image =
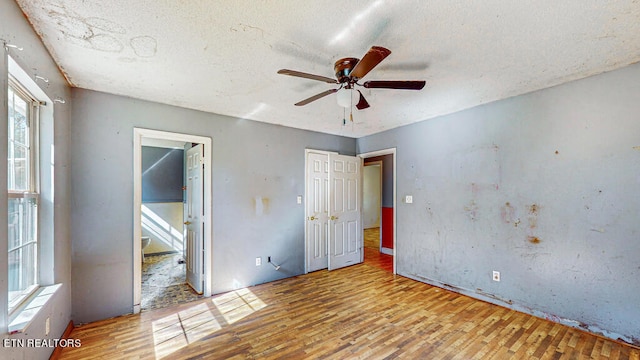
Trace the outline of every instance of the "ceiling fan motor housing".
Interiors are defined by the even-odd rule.
[[[335,62],[334,69],[336,77],[339,83],[349,83],[352,79],[350,76],[352,70],[356,65],[360,59],[354,58],[342,58]]]

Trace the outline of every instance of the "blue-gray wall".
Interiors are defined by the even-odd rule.
[[[393,147],[397,148],[397,196],[413,195],[413,204],[397,203],[397,268],[399,274],[430,283],[437,284],[493,302],[630,342],[640,343],[640,228],[638,220],[640,215],[640,64],[611,72],[358,139],[358,152],[362,153]],[[492,281],[492,270],[501,271],[501,282]]]
[[[304,207],[296,203],[296,197],[304,194],[304,178],[305,148],[335,151],[345,154],[355,154],[355,139],[317,133],[212,114],[81,89],[73,89],[72,163],[73,205],[73,319],[79,322],[86,322],[131,312],[133,303],[133,258],[132,254],[133,216],[133,128],[138,127],[212,137],[212,187],[213,207],[212,218],[213,240],[211,277],[214,293],[304,273]],[[270,256],[282,266],[278,272],[266,264],[266,256]],[[254,201],[259,195],[263,200],[263,209],[259,212]],[[262,256],[263,265],[256,268],[254,259]]]
[[[184,169],[184,149],[174,149],[149,146],[142,146],[141,152],[142,190],[142,202],[147,203],[170,202],[178,202],[182,203],[184,198],[183,189],[184,181],[183,177]]]
[[[0,256],[0,331],[2,339],[49,339],[60,338],[71,319],[71,268],[70,211],[70,173],[69,150],[70,104],[54,103],[54,122],[46,124],[42,130],[47,132],[43,140],[50,141],[53,134],[53,148],[43,149],[44,153],[55,149],[53,157],[49,156],[42,159],[47,170],[51,169],[52,173],[43,174],[44,178],[54,179],[53,193],[42,199],[41,212],[46,211],[47,222],[54,224],[40,230],[41,234],[53,239],[53,244],[43,244],[42,248],[49,248],[44,258],[48,268],[53,260],[53,273],[42,274],[41,280],[48,283],[58,283],[63,285],[42,309],[23,333],[9,335],[7,331],[8,322],[7,311],[7,256]],[[70,101],[70,89],[47,51],[14,1],[0,1],[0,39],[23,48],[22,52],[11,47],[8,53],[32,79],[37,75],[47,78],[49,83],[37,82],[50,99],[62,98]],[[0,139],[5,140],[0,147],[0,159],[7,159],[7,84],[8,72],[5,48],[0,45],[0,99],[0,115]],[[22,348],[0,347],[0,359],[48,359],[53,348]],[[7,254],[7,221],[0,221],[0,253]],[[0,191],[0,219],[7,219],[7,200],[6,191]],[[5,160],[0,167],[0,188],[6,189],[7,169]],[[45,336],[45,325],[46,317],[50,319],[51,330],[49,336]],[[49,200],[54,193],[53,203]]]

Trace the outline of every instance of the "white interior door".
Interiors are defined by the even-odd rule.
[[[331,270],[363,262],[362,213],[361,207],[362,201],[362,172],[362,158],[335,154],[329,154],[329,223],[328,238],[329,246],[328,269]]]
[[[204,270],[203,215],[203,160],[204,148],[203,144],[199,144],[186,151],[186,199],[184,219],[186,238],[186,272],[187,282],[197,293],[202,294],[203,290]]]
[[[327,154],[313,153],[309,151],[307,159],[307,191],[305,203],[306,205],[306,217],[307,265],[307,271],[314,271],[328,268],[328,260],[327,256],[328,248],[327,236],[328,220],[328,176],[329,170]]]

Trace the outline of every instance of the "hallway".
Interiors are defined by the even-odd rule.
[[[393,274],[393,256],[380,252],[380,227],[376,228],[364,229],[364,263],[384,270]]]

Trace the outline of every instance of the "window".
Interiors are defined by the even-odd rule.
[[[38,138],[37,134],[39,102],[14,79],[10,77],[8,92],[8,240],[8,271],[9,309],[10,313],[32,293],[38,288],[38,205],[39,201],[37,152]]]

